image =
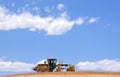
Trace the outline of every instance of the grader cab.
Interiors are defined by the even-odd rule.
[[[66,64],[58,63],[57,65],[57,59],[53,58],[48,58],[45,62],[44,60],[44,64],[39,64],[33,68],[34,71],[39,72],[62,72],[63,70],[67,72],[70,71],[75,71],[75,69],[74,65]]]

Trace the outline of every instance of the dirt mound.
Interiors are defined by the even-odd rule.
[[[42,73],[34,73],[20,74],[13,75],[5,76],[1,76],[4,77],[120,77],[120,72],[44,72]]]

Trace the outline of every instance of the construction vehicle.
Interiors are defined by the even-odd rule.
[[[57,59],[53,58],[49,58],[45,61],[44,62],[43,64],[39,64],[33,68],[34,71],[39,72],[58,72],[67,71],[65,72],[73,71],[74,73],[75,69],[74,65],[68,64],[58,63],[57,65]]]

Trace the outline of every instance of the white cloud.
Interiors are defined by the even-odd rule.
[[[55,8],[53,7],[55,6],[45,6],[43,9],[45,12],[49,14],[53,12]]]
[[[63,10],[64,6],[64,4],[59,4],[58,3],[57,8],[59,11]]]
[[[28,29],[30,31],[41,31],[41,30],[46,32],[49,35],[61,35],[68,31],[72,29],[72,27],[76,25],[80,25],[83,24],[84,20],[82,18],[78,17],[77,19],[73,20],[71,20],[67,13],[64,13],[64,12],[57,16],[52,16],[42,17],[39,15],[34,15],[31,13],[27,11],[26,13],[26,11],[22,11],[22,12],[18,14],[16,13],[12,13],[6,8],[4,8],[0,6],[0,30],[8,30],[23,29]]]
[[[44,59],[40,61],[39,61],[35,64],[22,62],[16,61],[15,62],[11,61],[6,61],[4,60],[8,57],[1,57],[0,60],[0,71],[13,72],[29,72],[33,71],[33,67],[34,67],[38,64],[44,64],[44,60],[45,61],[48,59]]]
[[[39,64],[44,64],[45,61],[47,61],[47,59],[44,59],[36,63]]]
[[[40,9],[39,7],[35,7],[31,10],[38,12],[37,14],[32,14],[31,11],[25,9],[28,8],[29,4],[26,4],[25,7],[21,8],[19,8],[17,12],[19,13],[11,13],[7,8],[0,6],[0,31],[3,30],[7,31],[8,30],[22,29],[26,29],[33,32],[39,31],[43,31],[46,32],[47,35],[62,35],[67,32],[71,30],[75,25],[80,25],[84,23],[86,19],[79,17],[75,19],[71,19],[71,18],[67,13],[66,11],[62,12],[63,13],[59,12],[61,10],[65,7],[64,6],[63,4],[59,4],[58,3],[57,8],[59,11],[58,10],[59,13],[58,14],[54,14],[54,16],[49,15],[45,17],[44,15],[44,17],[38,14],[39,12],[40,14]],[[93,17],[89,18],[88,22],[91,24],[97,22],[97,20],[100,18],[96,17]],[[46,7],[44,8],[45,12],[50,13],[54,10],[54,6],[50,7]]]
[[[112,71],[116,72],[120,72],[120,61],[116,60],[111,60],[105,59],[103,60],[102,60],[94,62],[88,62],[90,61],[83,62],[79,62],[77,65],[77,66],[79,70],[88,71],[111,71],[112,73]]]
[[[39,12],[40,10],[40,8],[39,7],[35,7],[34,6],[33,11],[35,11]]]
[[[0,71],[9,72],[29,72],[33,71],[33,67],[34,67],[38,64],[44,64],[44,62],[48,59],[44,59],[39,61],[35,64],[22,62],[16,61],[18,62],[14,61],[16,62],[11,61],[7,61],[3,60],[7,57],[1,57],[0,60]]]
[[[29,63],[21,62],[16,62],[8,61],[0,60],[0,71],[4,71],[17,72],[28,72],[32,71],[32,67],[35,65]]]
[[[91,17],[88,22],[91,24],[97,22],[99,18],[97,17]]]
[[[113,60],[103,59],[105,60],[101,60],[94,62],[87,61],[85,62],[79,62],[77,65],[78,69],[81,71],[103,71],[116,72],[120,72],[120,61],[118,60]],[[40,61],[35,64],[22,62],[19,62],[5,61],[3,56],[1,59],[0,57],[0,71],[4,71],[8,72],[6,71],[15,72],[28,72],[33,71],[32,68],[38,64],[44,64],[44,61],[46,61],[46,59],[44,59]]]
[[[78,18],[75,22],[76,24],[80,25],[84,23],[84,20],[82,18]]]

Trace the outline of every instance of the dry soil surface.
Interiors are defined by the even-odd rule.
[[[20,74],[13,75],[5,76],[0,76],[1,77],[120,77],[120,72],[54,72],[48,73],[50,72],[46,72],[42,73],[34,73]]]

